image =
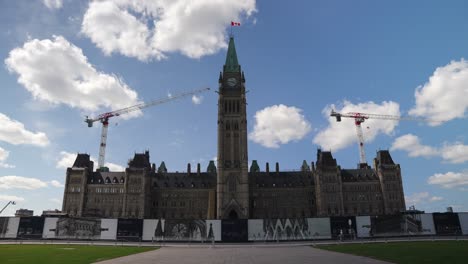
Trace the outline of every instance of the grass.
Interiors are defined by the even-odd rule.
[[[468,241],[429,241],[427,242],[403,242],[381,243],[359,244],[345,244],[321,246],[317,246],[317,248],[351,254],[355,255],[364,256],[396,263],[453,263],[468,263]]]
[[[90,263],[143,252],[154,250],[154,247],[134,247],[112,246],[96,246],[60,245],[18,245],[0,245],[0,263],[5,264],[40,263],[54,264],[56,263],[79,264]]]

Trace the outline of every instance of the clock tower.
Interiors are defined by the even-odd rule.
[[[248,170],[247,131],[245,84],[245,78],[238,61],[233,37],[231,35],[230,39],[225,64],[219,78],[218,121],[218,126],[217,195],[217,219],[248,219],[249,215],[249,193]]]

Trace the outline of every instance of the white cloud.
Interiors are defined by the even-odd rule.
[[[201,104],[203,100],[203,96],[199,96],[193,95],[192,98],[192,103],[196,105],[197,105]]]
[[[426,203],[440,201],[444,199],[443,197],[437,196],[432,196],[427,192],[422,192],[418,193],[415,193],[411,195],[407,196],[405,196],[405,200],[407,205],[417,205],[422,203]]]
[[[342,118],[342,122],[337,122],[335,117],[330,116],[331,111],[334,110],[341,113],[356,112],[387,115],[400,116],[399,104],[391,101],[385,101],[380,104],[377,104],[371,101],[366,103],[354,104],[348,101],[344,101],[341,109],[332,104],[325,107],[322,114],[327,118],[329,123],[327,128],[323,129],[314,137],[313,142],[321,146],[323,149],[328,150],[336,151],[358,142],[354,120],[351,118]],[[392,134],[399,122],[395,120],[368,119],[361,125],[362,127],[365,142],[371,142],[381,133],[388,135]]]
[[[0,189],[23,189],[32,190],[47,187],[47,183],[35,178],[31,178],[18,176],[0,176]]]
[[[0,114],[0,141],[4,141],[14,145],[25,144],[34,145],[43,147],[48,145],[49,141],[45,133],[41,132],[37,132],[35,133],[25,129],[24,124],[16,120],[11,119],[7,116],[1,113]]]
[[[6,66],[10,72],[15,72],[19,75],[18,80],[36,99],[54,104],[62,104],[90,111],[95,111],[102,107],[110,108],[114,110],[138,103],[136,92],[128,87],[121,79],[114,75],[110,75],[97,70],[90,64],[80,48],[74,45],[61,36],[54,36],[53,39],[40,40],[36,39],[30,40],[21,47],[13,49],[5,61]],[[140,114],[142,112],[135,112],[132,116]]]
[[[463,163],[468,161],[468,145],[464,145],[464,144],[460,142],[456,142],[452,144],[445,144],[441,151],[441,154],[442,158],[450,163]]]
[[[64,187],[64,185],[58,181],[57,180],[54,180],[50,181],[50,184],[54,187],[61,188],[59,187]]]
[[[105,166],[108,167],[110,171],[125,171],[125,167],[122,166],[114,163],[110,163],[109,162],[105,163]]]
[[[454,172],[448,172],[444,174],[438,173],[433,175],[428,178],[428,183],[434,185],[439,185],[444,188],[448,188],[448,189],[456,187],[462,187],[468,185],[468,171],[458,173]]]
[[[443,147],[437,148],[421,144],[419,137],[412,134],[406,134],[395,139],[392,145],[391,150],[399,150],[406,151],[410,157],[426,157],[439,156],[446,162],[455,164],[459,163],[463,163],[468,161],[468,146],[460,142],[450,143],[445,143]]]
[[[138,1],[126,0],[105,0],[91,2],[84,16],[81,31],[107,55],[115,52],[144,61],[152,59],[160,60],[167,57],[167,53],[178,52],[191,58],[199,58],[205,55],[213,54],[227,46],[225,42],[226,27],[230,25],[230,20],[241,21],[241,17],[252,15],[255,11],[256,0],[229,1],[209,0],[182,0],[160,1],[142,0]]]
[[[9,155],[9,151],[7,151],[4,149],[0,147],[0,168],[13,168],[16,166],[6,163],[5,162]]]
[[[310,132],[311,128],[310,124],[301,113],[301,109],[294,107],[289,107],[281,104],[268,107],[256,112],[254,130],[249,135],[249,139],[268,148],[278,148],[281,144],[285,144],[291,141],[297,141],[305,137]]]
[[[14,201],[16,202],[22,201],[26,200],[22,197],[15,196],[11,195],[4,195],[0,194],[0,201],[4,201],[8,202],[9,201]]]
[[[72,167],[73,164],[77,156],[77,154],[71,153],[65,151],[61,151],[60,153],[60,157],[56,164],[56,168],[63,169],[70,167]]]
[[[64,151],[60,151],[60,156],[56,164],[56,168],[60,169],[64,169],[72,166],[76,158],[77,154],[71,153]],[[124,171],[125,169],[126,168],[122,166],[114,163],[107,162],[106,161],[105,166],[109,168],[110,171]],[[95,164],[96,167],[97,161],[94,157],[91,157],[91,159]]]
[[[47,8],[52,9],[59,9],[61,8],[63,4],[62,0],[43,0],[44,6],[45,4]]]
[[[435,156],[439,155],[439,151],[435,148],[421,144],[419,138],[412,134],[406,134],[395,139],[390,149],[391,150],[400,150],[407,151],[410,157],[428,157]]]
[[[431,202],[440,201],[444,199],[443,197],[438,196],[434,196],[430,198],[430,200]]]
[[[436,126],[456,118],[463,118],[468,108],[468,86],[465,84],[468,83],[468,61],[462,59],[459,61],[451,61],[448,65],[437,68],[426,84],[417,88],[415,92],[416,106],[408,112],[412,115],[427,118],[430,125]]]

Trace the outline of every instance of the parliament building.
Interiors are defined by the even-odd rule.
[[[233,37],[229,42],[225,64],[219,78],[218,118],[217,122],[218,136],[217,164],[212,160],[207,167],[202,169],[199,163],[195,169],[188,164],[186,172],[169,172],[163,161],[158,167],[151,162],[149,152],[135,154],[124,171],[112,172],[101,170],[94,170],[94,165],[88,154],[78,154],[73,166],[67,169],[62,211],[73,217],[160,219],[271,219],[397,214],[405,210],[405,204],[400,166],[394,162],[389,152],[385,150],[378,151],[373,161],[373,167],[363,164],[355,169],[342,169],[329,151],[317,150],[315,162],[310,163],[298,160],[298,171],[281,171],[278,164],[261,166],[254,159],[249,168],[247,129],[247,103],[245,77],[238,60]]]

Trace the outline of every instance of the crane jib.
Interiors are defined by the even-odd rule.
[[[109,112],[101,114],[94,118],[90,118],[86,117],[85,121],[88,125],[88,127],[92,127],[92,124],[97,121],[101,121],[102,125],[101,140],[100,147],[98,165],[98,169],[105,171],[107,170],[104,166],[107,135],[108,124],[111,117],[118,116],[148,107],[157,105],[172,101],[181,98],[188,96],[198,94],[210,90],[210,88],[203,88],[195,90],[181,93],[173,95],[171,95],[166,98],[155,100],[145,103],[145,102],[124,108]]]

